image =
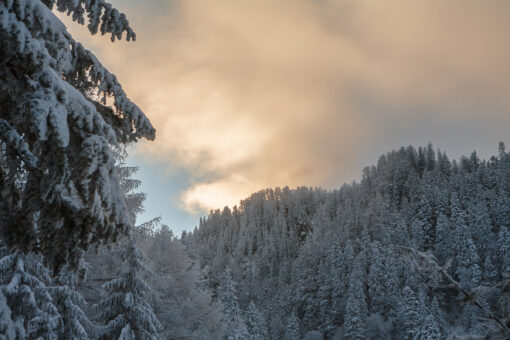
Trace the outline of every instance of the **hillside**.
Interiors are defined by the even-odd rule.
[[[510,156],[501,142],[498,155],[481,161],[475,153],[456,161],[450,161],[444,152],[434,151],[433,146],[401,148],[380,157],[376,165],[364,168],[361,182],[342,186],[339,190],[328,191],[318,188],[275,188],[257,192],[236,207],[211,212],[193,233],[184,234],[182,239],[203,271],[210,287],[220,292],[227,285],[235,294],[228,323],[230,334],[242,334],[248,322],[245,311],[256,306],[263,316],[263,331],[272,339],[396,339],[460,339],[465,337],[499,339],[507,338],[510,309]]]

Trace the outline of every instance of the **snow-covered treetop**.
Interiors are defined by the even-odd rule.
[[[0,227],[7,245],[26,251],[42,253],[53,268],[58,269],[65,265],[77,266],[83,250],[96,242],[109,242],[128,229],[131,224],[114,167],[115,158],[112,154],[112,146],[134,142],[142,138],[155,139],[155,130],[140,108],[130,101],[116,77],[107,70],[93,54],[72,38],[65,26],[52,12],[53,7],[72,16],[75,21],[84,25],[87,16],[89,31],[93,34],[99,31],[103,34],[111,33],[111,40],[121,39],[125,31],[127,40],[135,39],[135,35],[125,16],[103,0],[1,0],[0,5],[0,138],[0,176],[1,202]]]

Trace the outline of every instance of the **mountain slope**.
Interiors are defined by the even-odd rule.
[[[445,153],[434,151],[431,145],[424,148],[407,147],[381,156],[376,166],[365,167],[361,181],[333,191],[306,187],[263,190],[242,201],[240,206],[211,212],[194,232],[182,237],[206,272],[211,288],[221,285],[227,266],[237,286],[238,302],[244,310],[252,300],[264,316],[272,339],[284,339],[296,333],[296,317],[300,336],[317,337],[319,331],[324,338],[418,339],[440,339],[448,337],[474,335],[501,338],[509,335],[505,317],[509,315],[510,238],[510,156],[501,142],[498,156],[482,162],[475,154],[450,162]],[[448,264],[443,273],[430,264],[431,260],[439,265]]]

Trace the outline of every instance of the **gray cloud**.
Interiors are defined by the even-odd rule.
[[[112,45],[101,39],[80,36],[119,77],[134,100],[146,111],[158,130],[156,143],[142,143],[138,150],[148,156],[186,167],[195,180],[182,197],[183,208],[194,211],[234,203],[251,192],[268,186],[320,185],[331,187],[358,177],[361,166],[389,148],[431,141],[458,154],[479,146],[483,150],[495,149],[497,141],[505,139],[510,123],[510,39],[510,1],[431,0],[345,1],[280,0],[268,1],[181,0],[170,2],[137,2],[117,5],[126,11],[138,33],[138,42]]]

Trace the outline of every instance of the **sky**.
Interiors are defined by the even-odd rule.
[[[209,210],[233,205],[260,189],[278,186],[319,186],[332,189],[359,179],[364,166],[376,163],[380,155],[401,146],[433,144],[455,159],[476,150],[485,159],[496,153],[499,140],[510,144],[510,2],[506,0],[256,0],[155,0],[151,1],[117,0],[112,4],[126,14],[138,36],[135,42],[118,41],[111,44],[109,37],[89,34],[85,27],[63,19],[73,36],[96,55],[109,70],[116,74],[128,95],[148,116],[157,130],[155,141],[138,143],[130,149],[129,164],[140,166],[136,177],[143,182],[140,190],[148,194],[142,221],[158,216],[179,235],[181,231],[192,229]]]

